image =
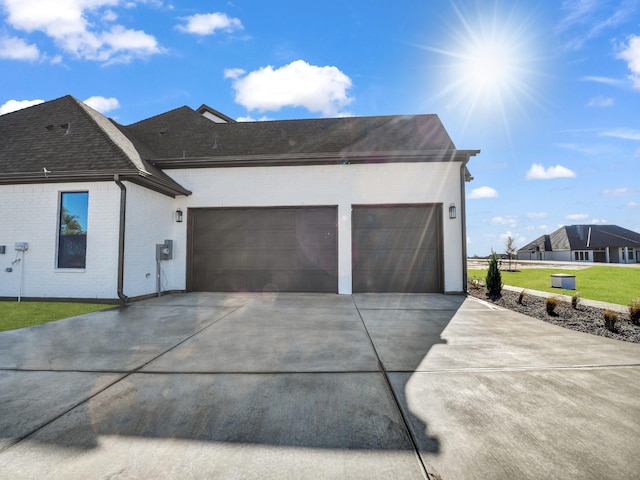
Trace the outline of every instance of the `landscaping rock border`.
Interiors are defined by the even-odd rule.
[[[555,316],[548,315],[545,306],[546,298],[527,294],[526,289],[522,304],[517,303],[520,293],[502,289],[502,296],[494,300],[488,298],[485,287],[478,288],[469,285],[469,295],[492,303],[498,306],[557,325],[582,332],[634,343],[640,343],[640,326],[633,325],[625,314],[619,314],[617,324],[617,332],[608,331],[604,326],[603,316],[604,310],[579,304],[574,310],[569,302],[560,301],[555,311]]]

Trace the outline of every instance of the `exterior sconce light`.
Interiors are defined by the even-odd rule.
[[[181,209],[179,207],[175,212],[175,221],[179,223],[183,222],[183,213]]]
[[[455,219],[456,217],[456,208],[455,204],[451,203],[449,207],[449,218],[451,219]]]

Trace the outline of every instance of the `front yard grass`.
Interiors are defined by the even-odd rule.
[[[114,305],[106,304],[73,303],[63,302],[30,302],[0,301],[0,332],[42,324],[61,319],[114,307]]]
[[[524,268],[518,272],[501,271],[502,282],[506,285],[567,295],[571,296],[578,292],[582,298],[623,305],[629,305],[632,299],[640,297],[640,270],[635,268],[628,268],[601,266],[595,266],[578,270],[539,268]],[[576,279],[576,290],[568,290],[551,287],[551,279],[550,274],[563,273],[575,275]],[[468,274],[469,279],[478,279],[484,281],[487,270],[469,269]]]

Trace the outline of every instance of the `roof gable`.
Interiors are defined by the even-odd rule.
[[[58,99],[0,116],[0,183],[25,183],[58,181],[98,180],[116,175],[129,176],[129,180],[156,184],[163,193],[184,194],[188,192],[158,169],[143,159],[130,139],[110,120],[70,95]]]

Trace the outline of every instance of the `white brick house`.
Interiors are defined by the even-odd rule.
[[[225,123],[212,120],[186,106],[128,126],[119,125],[69,96],[0,116],[0,199],[10,213],[0,229],[0,297],[117,299],[137,298],[168,291],[313,291],[341,293],[389,291],[459,293],[465,291],[466,271],[464,182],[471,179],[466,164],[478,150],[457,150],[436,115],[399,116],[236,123],[218,113]],[[171,258],[156,259],[156,247],[171,239]],[[19,250],[21,241],[29,244],[26,251]]]

